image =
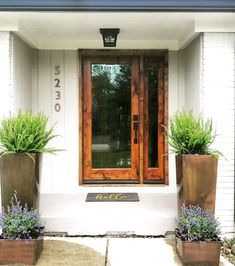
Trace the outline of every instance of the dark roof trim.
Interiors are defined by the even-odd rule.
[[[201,12],[235,12],[235,1],[233,0],[174,0],[20,0],[0,0],[0,11],[173,11],[184,12],[188,11]]]

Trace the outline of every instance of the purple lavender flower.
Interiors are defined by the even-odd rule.
[[[186,241],[208,241],[219,240],[220,229],[220,225],[219,220],[215,218],[213,213],[203,210],[197,205],[195,206],[191,205],[187,207],[183,206],[181,215],[177,221],[176,236]]]
[[[0,214],[0,226],[2,229],[2,233],[1,237],[5,239],[18,239],[16,240],[25,239],[35,239],[40,235],[44,233],[44,225],[40,219],[40,215],[36,211],[32,209],[28,209],[27,206],[22,207],[20,203],[17,198],[15,193],[6,211],[4,208]]]

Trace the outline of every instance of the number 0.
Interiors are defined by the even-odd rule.
[[[55,110],[56,112],[60,112],[61,108],[60,104],[58,103],[56,103],[55,106]]]

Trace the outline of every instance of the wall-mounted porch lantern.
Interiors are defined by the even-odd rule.
[[[100,28],[100,32],[102,35],[103,39],[103,43],[104,47],[116,47],[117,35],[119,34],[120,30],[119,28]]]

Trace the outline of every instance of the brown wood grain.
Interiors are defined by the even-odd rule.
[[[10,240],[0,239],[0,264],[7,265],[11,264],[22,263],[30,265],[35,265],[42,251],[43,247],[43,237],[39,237],[38,239],[26,240]]]
[[[83,137],[84,142],[83,146],[84,158],[83,156],[84,163],[83,161],[84,167],[84,180],[89,179],[90,179],[91,175],[92,160],[91,156],[92,146],[92,104],[92,87],[91,66],[91,61],[87,58],[84,62],[84,100],[83,107],[84,105],[83,114],[83,124],[84,126]]]
[[[131,72],[132,76],[131,81],[131,164],[132,168],[131,177],[137,179],[139,178],[139,128],[137,133],[138,143],[134,143],[135,132],[133,126],[134,125],[133,116],[136,115],[139,117],[139,61],[138,57],[133,57],[132,60],[132,68]]]
[[[82,124],[82,143],[83,141],[82,150],[82,170],[83,180],[126,180],[139,179],[140,184],[144,184],[144,181],[156,181],[160,180],[168,184],[168,163],[166,154],[167,146],[163,132],[162,124],[167,125],[167,71],[164,67],[166,63],[165,61],[166,51],[157,51],[150,50],[146,51],[134,50],[130,51],[128,50],[112,51],[108,50],[90,51],[85,50],[81,52],[83,60],[83,94],[82,103],[83,107]],[[91,107],[92,93],[91,64],[131,64],[131,127],[131,168],[120,169],[116,168],[110,169],[92,169],[91,146],[92,148],[92,112]],[[153,168],[148,167],[148,78],[146,70],[148,66],[158,66],[158,103],[159,107],[158,116],[158,143],[159,147],[158,151],[159,167]],[[138,144],[134,143],[133,115],[139,115]]]
[[[6,154],[0,157],[0,166],[1,188],[1,203],[2,207],[6,210],[11,201],[15,190],[17,193],[17,197],[23,207],[26,203],[29,208],[38,208],[38,198],[39,176],[39,172],[41,157],[40,153],[30,153],[31,159],[28,154],[20,153],[14,154]],[[34,160],[33,162],[32,157]]]
[[[144,182],[144,56],[142,56],[144,55],[140,56],[140,64],[139,77],[140,81],[139,90],[139,172],[140,184],[143,184]]]
[[[144,180],[147,179],[148,175],[148,74],[146,70],[145,72],[146,67],[145,60],[144,63],[144,73],[143,78],[144,90],[144,94],[143,113],[144,120],[143,125],[143,146],[143,166],[144,174],[143,172],[144,178]]]
[[[176,249],[177,253],[181,260],[184,266],[185,265],[212,265],[217,266],[219,265],[220,257],[220,250],[222,245],[221,241],[213,241],[205,242],[207,241],[201,242],[196,242],[182,241],[181,239],[177,238],[176,239]]]
[[[164,67],[164,122],[163,124],[166,128],[168,125],[168,59],[166,55],[164,61],[165,62]],[[164,172],[163,170],[164,176],[164,182],[167,186],[169,183],[169,177],[168,158],[168,143],[167,139],[164,134],[164,150],[163,154],[164,166]]]
[[[158,150],[159,170],[159,176],[162,178],[160,179],[164,179],[164,162],[163,158],[164,150],[164,134],[162,125],[164,124],[164,66],[164,62],[163,61],[160,65],[159,63],[158,82],[159,80],[158,87]]]
[[[79,78],[78,81],[78,87],[79,91],[78,95],[79,99],[78,98],[79,107],[78,105],[79,115],[79,148],[78,146],[79,152],[79,163],[78,167],[79,167],[78,171],[79,175],[78,179],[79,185],[82,185],[83,181],[83,164],[84,160],[83,155],[83,143],[84,139],[83,138],[83,69],[82,58],[80,53],[79,51],[78,63],[79,61],[78,70],[78,74]]]
[[[132,174],[132,169],[130,168],[123,169],[117,168],[108,168],[104,169],[92,169],[91,172],[91,179],[100,180],[119,180],[136,179],[135,177],[136,176]]]
[[[100,57],[100,56],[105,58],[115,56],[122,56],[126,57],[127,56],[152,56],[156,58],[157,57],[161,58],[165,57],[166,54],[168,54],[168,51],[164,49],[160,50],[148,49],[139,49],[135,50],[123,49],[113,50],[115,49],[101,49],[97,50],[89,49],[81,49],[79,51],[82,56],[91,58],[92,57]]]
[[[159,180],[163,180],[165,183],[165,177],[164,173],[165,165],[165,160],[164,156],[165,152],[165,138],[163,133],[163,129],[162,125],[165,123],[165,108],[164,104],[165,92],[164,81],[165,77],[164,66],[164,58],[159,58],[155,59],[151,57],[152,58],[146,58],[145,63],[145,68],[152,67],[158,68],[158,126],[158,136],[156,136],[158,139],[158,167],[152,168],[154,167],[149,167],[148,158],[148,74],[145,70],[144,81],[145,94],[144,99],[144,179],[150,181]]]
[[[183,176],[178,176],[177,180],[181,181],[182,185],[180,194],[179,195],[181,205],[185,204],[186,206],[190,205],[200,205],[204,209],[214,212],[215,208],[216,190],[217,172],[218,160],[216,157],[208,155],[177,155],[182,158],[177,158],[177,168],[179,163],[182,163],[180,172],[177,170],[177,174]]]

